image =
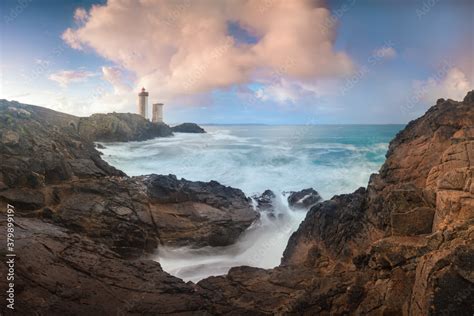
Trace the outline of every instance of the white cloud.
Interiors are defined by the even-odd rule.
[[[87,79],[96,75],[95,73],[83,70],[64,70],[54,73],[52,73],[48,78],[56,82],[62,87],[66,87],[71,83],[82,82],[87,80]]]
[[[336,80],[317,80],[309,81],[287,80],[281,77],[278,81],[266,84],[255,92],[255,96],[262,101],[274,101],[280,104],[289,104],[287,103],[295,104],[306,99],[317,99],[326,96],[336,94],[340,83]]]
[[[413,84],[418,99],[423,100],[431,104],[439,98],[449,98],[455,100],[461,100],[465,97],[466,92],[474,88],[473,83],[469,81],[464,72],[462,72],[458,67],[449,67],[445,68],[442,68],[435,74],[426,80],[418,81],[414,81]]]
[[[255,92],[255,96],[263,101],[268,101],[268,100],[277,102],[281,104],[287,103],[291,103],[293,104],[297,101],[298,97],[297,92],[294,86],[293,86],[285,80],[282,80],[278,83],[274,84],[265,86],[259,89]]]
[[[136,75],[135,89],[144,85],[155,98],[167,99],[186,94],[197,94],[248,82],[270,80],[274,76],[291,80],[311,80],[318,78],[345,76],[353,71],[353,63],[347,55],[334,49],[335,29],[331,26],[327,32],[318,32],[317,29],[327,29],[326,21],[331,14],[322,1],[295,1],[275,0],[264,4],[258,1],[151,1],[111,0],[105,5],[96,5],[88,12],[76,11],[75,16],[83,23],[74,29],[68,28],[61,37],[74,49],[92,48],[99,54]],[[254,44],[241,42],[228,33],[229,22],[237,23],[257,40]],[[282,92],[273,91],[282,98],[292,98]]]

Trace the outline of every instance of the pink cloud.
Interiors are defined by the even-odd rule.
[[[88,14],[86,9],[80,7],[76,9],[74,15],[74,19],[77,24],[85,23],[86,22],[88,18]]]
[[[80,50],[82,49],[81,41],[78,37],[76,32],[70,28],[69,28],[64,31],[61,37],[69,46],[75,49]]]
[[[128,91],[132,88],[128,85],[128,83],[122,70],[118,67],[115,67],[105,66],[103,67],[102,68],[102,73],[104,80],[105,80],[111,84],[114,88],[115,92],[119,93],[121,92]]]
[[[48,78],[56,82],[61,86],[63,87],[67,87],[70,83],[78,82],[82,82],[86,80],[91,77],[95,76],[96,74],[88,71],[82,70],[64,70],[54,73],[52,73]]]
[[[335,29],[325,23],[331,14],[322,1],[286,1],[282,0],[266,1],[152,1],[110,0],[106,5],[93,7],[89,12],[79,11],[82,23],[75,29],[67,28],[62,37],[74,49],[93,48],[97,53],[136,75],[136,87],[145,86],[153,93],[158,93],[162,100],[185,94],[196,94],[254,81],[263,82],[276,77],[291,80],[313,80],[319,78],[338,77],[350,74],[354,68],[352,61],[345,53],[334,51]],[[255,43],[241,42],[229,33],[227,25],[231,22],[236,23],[257,39]]]

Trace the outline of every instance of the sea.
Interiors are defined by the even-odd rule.
[[[244,265],[263,268],[271,268],[278,266],[290,236],[304,219],[307,210],[291,210],[287,202],[288,192],[314,188],[326,200],[337,194],[350,193],[362,186],[366,186],[370,175],[378,171],[384,161],[389,142],[405,125],[209,125],[204,127],[206,134],[194,134],[176,133],[171,137],[154,139],[142,142],[112,143],[104,144],[103,159],[132,176],[150,174],[174,174],[179,178],[197,181],[216,180],[222,184],[240,189],[249,197],[262,194],[268,188],[276,194],[274,203],[276,216],[269,217],[266,213],[245,232],[235,244],[226,247],[182,248],[160,247],[152,258],[160,263],[165,271],[186,281],[196,282],[206,277],[226,274],[231,267]]]

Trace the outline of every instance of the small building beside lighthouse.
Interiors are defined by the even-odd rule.
[[[138,95],[138,114],[144,117],[145,118],[147,118],[148,103],[148,99],[149,93],[145,91],[145,88],[142,88],[140,93]]]
[[[154,103],[152,109],[152,122],[155,123],[162,123],[163,121],[163,103]]]

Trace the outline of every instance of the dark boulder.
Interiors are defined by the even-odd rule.
[[[316,191],[312,188],[308,188],[297,192],[290,192],[290,193],[287,199],[290,207],[296,208],[299,209],[308,209],[312,206],[321,201],[322,199],[318,192]]]
[[[173,175],[166,176],[160,175],[136,177],[146,185],[152,206],[150,210],[160,236],[160,240],[164,245],[181,246],[225,246],[234,243],[237,239],[258,217],[258,213],[253,210],[248,199],[241,190],[224,186],[215,181],[208,182],[192,182],[183,179],[179,180]]]
[[[206,133],[206,131],[195,123],[184,123],[179,125],[178,125],[171,128],[171,129],[173,132],[182,133]]]
[[[261,211],[272,211],[273,209],[273,200],[274,200],[276,196],[273,191],[269,190],[266,190],[259,196],[256,195],[252,197],[255,202],[256,202],[257,208]]]

